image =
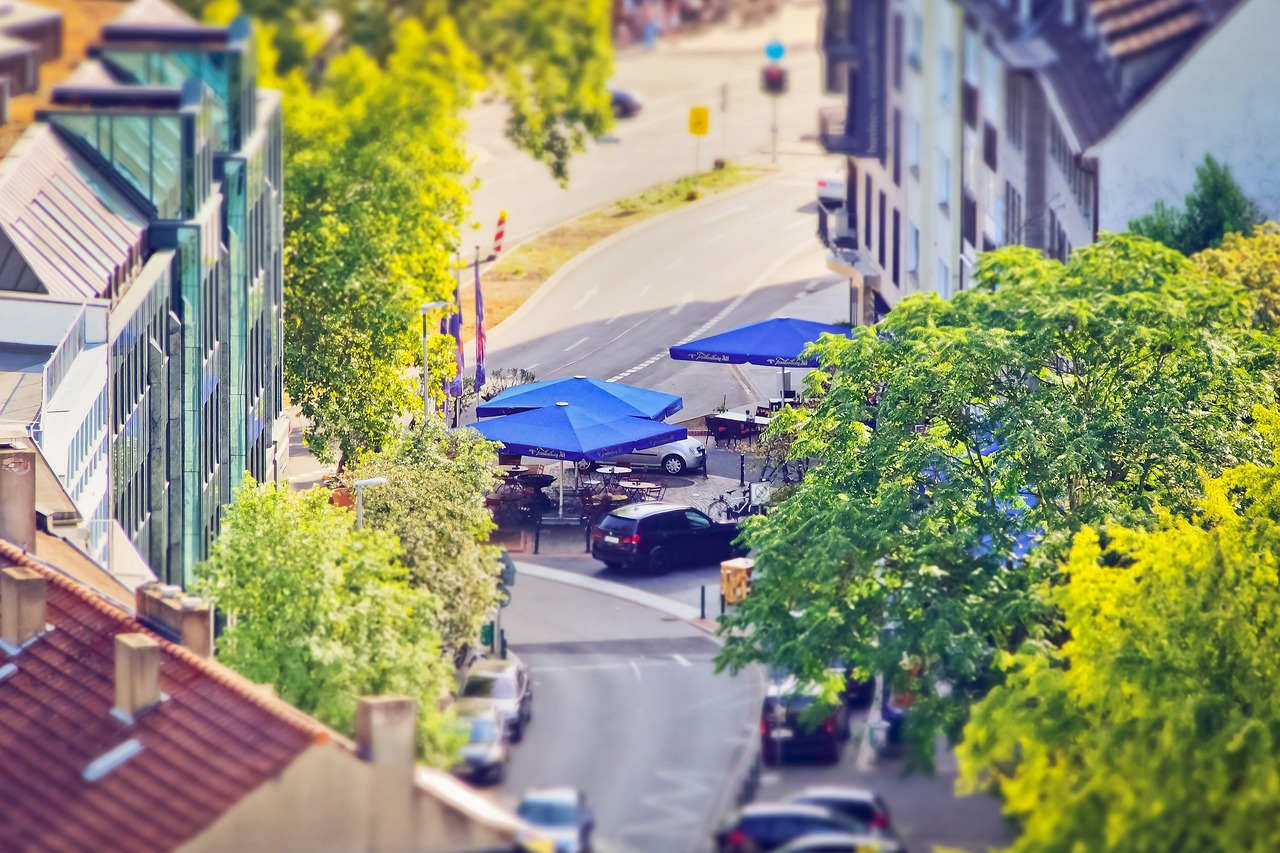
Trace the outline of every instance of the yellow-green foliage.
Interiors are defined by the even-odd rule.
[[[1280,848],[1280,582],[1280,468],[1242,464],[1209,481],[1198,512],[1191,518],[1161,517],[1153,529],[1110,527],[1079,532],[1066,565],[1068,581],[1054,590],[1051,600],[1062,609],[1067,640],[1059,649],[1029,646],[1004,660],[1008,680],[974,708],[960,752],[965,788],[996,787],[1023,828],[1015,851],[1270,851]],[[1280,421],[1275,412],[1258,411],[1265,432],[1275,437]]]

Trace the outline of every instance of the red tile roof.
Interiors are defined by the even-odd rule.
[[[0,565],[29,567],[47,579],[46,631],[13,657],[0,650],[0,667],[13,663],[18,671],[0,684],[0,848],[18,850],[79,851],[169,851],[200,833],[244,796],[279,773],[312,744],[327,742],[330,730],[220,664],[199,657],[153,633],[121,609],[0,540]],[[161,650],[161,688],[167,698],[126,725],[110,713],[114,703],[114,635],[144,631],[157,639]],[[84,769],[94,760],[132,738],[141,743],[142,750],[95,782],[84,781]]]

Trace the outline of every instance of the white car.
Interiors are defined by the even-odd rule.
[[[817,198],[819,203],[830,208],[844,206],[846,199],[846,180],[844,175],[839,173],[831,173],[817,179]]]
[[[518,817],[551,839],[556,853],[588,853],[591,849],[591,837],[594,827],[594,817],[584,795],[572,787],[535,789],[528,792],[517,808]]]
[[[605,460],[605,464],[615,464],[635,468],[645,467],[658,468],[668,475],[678,476],[688,471],[706,467],[706,451],[701,442],[691,437]],[[579,467],[584,470],[590,467],[591,463],[584,461],[579,463]]]

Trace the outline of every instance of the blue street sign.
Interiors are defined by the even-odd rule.
[[[781,41],[774,39],[767,44],[765,48],[765,54],[768,59],[773,62],[778,62],[785,56],[785,46]]]

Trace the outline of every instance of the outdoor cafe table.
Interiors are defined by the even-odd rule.
[[[517,465],[500,465],[496,467],[506,475],[513,476],[526,473],[530,470],[527,466]]]
[[[639,501],[644,499],[648,491],[657,487],[653,483],[635,480],[619,480],[617,485],[625,491],[629,500],[634,501]]]
[[[597,467],[596,472],[604,477],[605,485],[615,485],[620,477],[632,473],[631,467],[611,465]]]

